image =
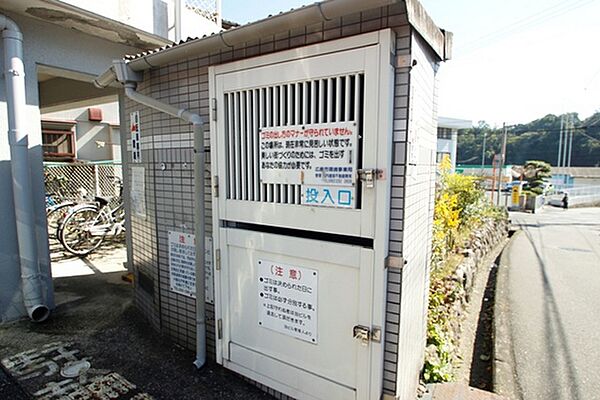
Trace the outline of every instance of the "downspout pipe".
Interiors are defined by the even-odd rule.
[[[205,202],[204,183],[204,177],[206,169],[205,162],[204,137],[204,121],[198,114],[182,109],[173,106],[137,92],[137,82],[141,81],[142,77],[139,73],[132,71],[123,60],[114,60],[111,75],[113,72],[117,80],[124,85],[125,95],[132,100],[138,103],[180,119],[192,124],[194,140],[195,195],[194,202],[194,221],[196,257],[195,261],[196,289],[196,359],[193,364],[199,369],[206,363],[206,336],[205,281],[205,217],[204,206]],[[99,77],[95,82],[96,86],[105,87],[111,84],[111,80]]]
[[[8,116],[9,137],[14,205],[16,224],[23,298],[25,307],[31,320],[37,322],[41,322],[47,319],[50,314],[50,310],[44,295],[44,288],[43,275],[40,269],[38,256],[35,218],[34,213],[33,194],[29,159],[28,136],[26,129],[26,109],[25,78],[23,58],[23,36],[18,26],[12,19],[0,14],[0,29],[2,36],[4,49],[4,74],[6,86],[6,96]]]

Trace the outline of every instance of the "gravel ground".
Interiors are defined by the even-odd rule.
[[[157,334],[136,310],[132,303],[133,292],[130,284],[121,281],[121,273],[55,279],[55,290],[57,307],[49,321],[37,324],[24,320],[0,326],[0,360],[24,351],[39,348],[53,342],[72,343],[71,348],[79,350],[77,358],[90,357],[92,368],[99,370],[114,371],[137,386],[139,391],[147,393],[156,399],[266,399],[273,398],[244,381],[241,377],[210,361],[199,371],[193,366],[194,354],[188,350],[179,347]],[[31,394],[40,389],[40,379],[20,379],[20,385]],[[0,374],[0,398],[20,399],[1,390],[15,390],[14,385],[5,384]],[[55,381],[65,379],[59,376]]]

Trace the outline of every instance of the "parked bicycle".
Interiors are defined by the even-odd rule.
[[[124,232],[124,208],[122,200],[122,193],[123,187],[120,178],[114,179],[119,186],[119,197],[110,197],[96,196],[93,203],[82,204],[72,207],[60,225],[57,230],[57,237],[66,250],[75,255],[80,256],[88,255],[99,247],[107,236],[116,236]],[[111,203],[117,203],[113,207],[110,206]]]
[[[48,233],[50,238],[58,238],[57,234],[56,234],[59,227],[62,223],[73,207],[83,203],[91,203],[95,200],[90,197],[85,189],[81,188],[78,191],[78,195],[76,199],[58,199],[52,195],[53,204],[49,206],[47,200],[46,215],[47,219]]]

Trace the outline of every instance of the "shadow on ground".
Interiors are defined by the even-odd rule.
[[[133,293],[131,285],[121,280],[122,273],[107,274],[78,277],[61,278],[54,281],[57,307],[49,321],[37,324],[24,320],[0,326],[0,360],[4,358],[57,341],[73,343],[72,347],[78,349],[82,356],[91,357],[92,368],[115,371],[156,399],[267,399],[271,397],[246,382],[239,376],[210,361],[199,371],[193,366],[194,356],[192,352],[177,346],[154,332],[150,325],[139,315],[132,303]],[[40,388],[28,387],[28,380],[21,380],[20,384],[30,393]]]
[[[124,235],[120,235],[115,237],[107,237],[103,240],[101,245],[88,256],[96,259],[104,257],[111,254],[116,250],[125,246],[125,242]],[[50,236],[49,241],[49,247],[52,262],[59,262],[72,259],[77,259],[79,257],[68,252],[56,238]]]

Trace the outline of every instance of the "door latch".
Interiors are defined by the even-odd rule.
[[[378,179],[384,179],[384,174],[383,170],[377,169],[359,169],[357,172],[358,176],[361,181],[365,182],[367,188],[374,188],[374,181]]]
[[[368,342],[371,341],[379,343],[381,340],[381,329],[378,327],[369,328],[365,326],[359,325],[353,326],[353,338],[360,340],[361,344],[365,346],[368,345]]]

